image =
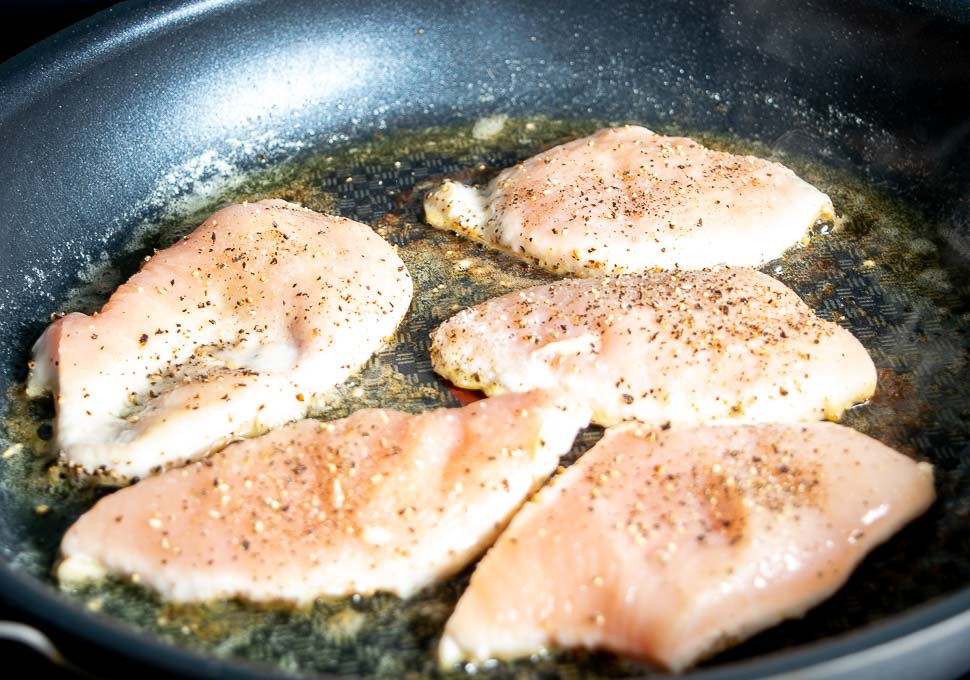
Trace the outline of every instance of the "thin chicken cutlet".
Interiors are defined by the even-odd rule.
[[[405,597],[461,569],[485,550],[518,507],[553,472],[588,419],[581,409],[564,408],[549,394],[534,392],[478,401],[463,408],[441,409],[414,415],[392,410],[366,409],[338,421],[305,420],[232,445],[204,460],[139,482],[102,499],[70,528],[63,540],[58,577],[64,585],[100,578],[107,574],[134,576],[170,601],[203,601],[234,596],[249,600],[307,603],[318,597],[330,598],[386,591]]]
[[[438,652],[443,663],[523,656],[548,648],[602,649],[651,661],[675,671],[784,619],[799,616],[839,588],[864,556],[928,507],[935,497],[932,470],[857,432],[829,422],[796,425],[712,426],[664,430],[628,424],[609,430],[601,441],[526,505],[479,564],[446,627]]]
[[[106,472],[120,478],[138,477],[203,456],[232,440],[257,434],[306,415],[313,397],[339,383],[368,359],[394,331],[408,309],[412,293],[412,279],[394,249],[367,226],[341,217],[322,215],[277,199],[220,209],[192,234],[157,254],[115,292],[101,311],[90,315],[71,313],[52,323],[36,343],[27,390],[30,396],[53,395],[56,411],[54,444],[64,461],[88,472]]]
[[[829,198],[779,163],[712,150],[689,138],[661,136],[637,125],[602,130],[590,136],[555,147],[506,170],[481,190],[447,180],[426,196],[424,204],[427,221],[434,227],[456,231],[471,239],[527,259],[552,272],[585,276],[665,269],[700,269],[715,265],[756,266],[777,257],[802,239],[817,219],[833,219],[834,211]]]
[[[560,390],[593,411],[593,422],[609,426],[627,419],[652,424],[692,424],[726,420],[754,422],[835,419],[848,407],[873,395],[877,371],[863,346],[848,331],[815,315],[790,289],[771,277],[747,268],[728,268],[715,271],[675,272],[564,280],[509,293],[458,313],[433,331],[431,352],[433,369],[462,388],[483,390],[490,395],[538,388]]]

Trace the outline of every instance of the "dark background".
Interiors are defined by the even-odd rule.
[[[117,4],[118,0],[0,0],[0,62],[4,61],[44,38],[111,5]]]

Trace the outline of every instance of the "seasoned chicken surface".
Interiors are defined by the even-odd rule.
[[[757,158],[710,150],[690,138],[660,136],[640,126],[607,129],[548,150],[500,173],[483,191],[447,180],[425,197],[426,220],[434,227],[456,231],[476,241],[530,260],[550,271],[584,276],[661,269],[700,269],[719,264],[755,266],[772,259],[803,238],[815,220],[835,217],[830,199],[782,165]]]
[[[122,478],[143,476],[161,468],[206,455],[234,439],[250,436],[305,415],[313,396],[342,381],[368,358],[394,330],[410,306],[412,279],[392,247],[365,225],[337,217],[319,214],[279,200],[231,206],[214,214],[192,234],[155,256],[136,274],[118,288],[101,311],[90,316],[73,312],[52,323],[36,343],[27,392],[32,396],[53,393],[57,412],[55,445],[65,461],[91,472],[106,472]]]
[[[238,442],[202,461],[152,477],[104,498],[70,528],[62,542],[63,561],[56,572],[62,583],[74,583],[111,574],[133,575],[172,601],[197,601],[236,596],[255,601],[311,602],[314,598],[386,591],[405,597],[465,566],[489,545],[525,498],[553,472],[587,418],[584,412],[558,405],[549,394],[534,392],[478,401],[463,408],[440,409],[416,415],[387,410],[363,410],[339,421],[302,420],[260,437]]]
[[[507,294],[460,312],[434,330],[431,352],[434,370],[463,388],[484,390],[488,394],[543,388],[562,390],[577,402],[592,408],[594,422],[609,426],[623,420],[638,420],[648,424],[693,424],[719,420],[756,421],[789,421],[837,418],[845,408],[872,395],[876,382],[875,368],[865,349],[847,330],[817,317],[790,289],[771,277],[745,268],[728,268],[724,270],[621,275],[614,277],[564,280]]]
[[[802,425],[716,426],[663,430],[627,424],[608,431],[602,440],[523,508],[478,566],[444,631],[438,652],[443,663],[523,656],[549,647],[601,649],[645,659],[675,671],[786,618],[799,616],[840,587],[864,555],[924,511],[934,500],[932,467],[918,464],[860,433],[828,422]]]

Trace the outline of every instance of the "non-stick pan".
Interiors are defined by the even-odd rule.
[[[773,268],[823,314],[851,328],[872,352],[880,369],[880,396],[849,422],[936,466],[940,500],[929,513],[872,555],[840,593],[800,621],[783,625],[701,666],[697,678],[762,677],[798,671],[808,677],[953,677],[970,668],[970,363],[970,123],[964,98],[970,89],[970,11],[960,2],[791,1],[687,2],[436,2],[201,0],[125,3],[55,36],[0,66],[0,379],[8,412],[26,409],[18,391],[32,342],[56,310],[91,305],[112,281],[135,270],[137,257],[177,233],[219,198],[255,196],[270,191],[367,221],[404,246],[427,239],[425,255],[468,247],[455,237],[421,232],[419,198],[428,181],[447,174],[474,181],[530,152],[605,123],[637,122],[662,130],[696,133],[714,144],[780,158],[830,190],[844,219],[837,236],[817,235],[806,252]],[[326,639],[317,624],[337,611],[252,611],[231,602],[173,631],[158,621],[191,617],[134,593],[143,610],[121,611],[109,605],[129,597],[61,594],[48,577],[58,541],[79,497],[56,473],[42,489],[22,474],[30,451],[6,449],[0,467],[0,596],[21,616],[97,673],[116,674],[133,664],[202,677],[263,677],[275,673],[403,672],[414,667],[380,665],[401,655],[377,638]],[[650,672],[595,653],[476,669],[487,676]],[[397,348],[415,358],[411,374],[435,381],[420,353],[427,345],[427,327],[444,313],[431,304],[412,309],[414,322],[400,333]],[[426,656],[442,616],[440,600],[428,599],[425,613],[409,619]],[[504,138],[470,141],[474,120],[508,115]],[[43,421],[45,413],[7,421],[6,444],[43,440],[46,432],[19,432],[16,423]],[[385,394],[366,374],[358,379],[362,401],[380,402]],[[380,598],[350,604],[370,615],[395,605]],[[412,408],[451,398],[440,383]],[[314,664],[314,649],[329,644],[340,652]],[[432,265],[423,282],[448,288]],[[261,618],[256,630],[238,622]]]

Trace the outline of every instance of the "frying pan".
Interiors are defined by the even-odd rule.
[[[858,277],[842,279],[839,295],[879,322],[868,341],[903,328],[927,354],[950,359],[920,366],[947,375],[925,399],[938,406],[909,431],[910,452],[937,465],[940,500],[930,514],[880,550],[835,598],[802,621],[781,627],[693,672],[703,678],[762,677],[797,671],[807,677],[954,676],[970,668],[970,542],[968,324],[970,320],[970,122],[964,101],[970,85],[970,10],[959,2],[914,3],[744,0],[732,3],[440,2],[191,0],[167,3],[129,2],[69,29],[0,66],[0,239],[0,386],[6,391],[22,379],[30,344],[91,263],[115,253],[140,224],[150,223],[213,177],[277,164],[303,149],[336,147],[404,130],[466,124],[484,115],[643,123],[659,129],[706,130],[760,143],[769,153],[792,153],[856,177],[905,204],[932,259],[932,274],[914,294],[929,296],[942,312],[927,324],[902,299],[859,288]],[[0,468],[0,596],[97,673],[123,674],[129,663],[197,677],[265,677],[285,671],[225,656],[207,655],[159,639],[61,594],[44,576],[46,565],[25,565],[23,555],[44,543],[49,554],[60,535],[8,510],[21,502],[5,468]],[[360,168],[364,178],[338,196],[340,210],[372,223],[394,206],[378,168]],[[423,178],[458,170],[464,161],[424,153],[405,159],[410,172],[394,189],[403,193]]]

